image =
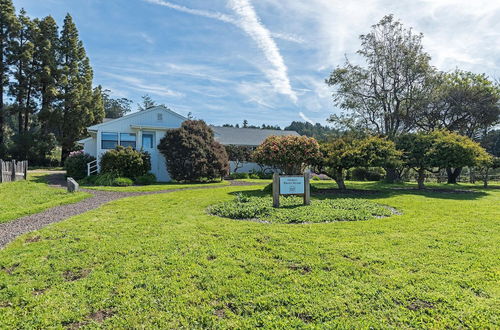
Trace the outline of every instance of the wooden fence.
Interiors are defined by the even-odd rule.
[[[5,182],[9,182],[21,180],[25,180],[27,176],[28,162],[27,160],[23,161],[16,161],[14,160],[10,161],[6,161],[0,160],[0,183]]]

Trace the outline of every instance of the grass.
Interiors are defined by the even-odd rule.
[[[225,186],[230,184],[226,181],[220,181],[222,182],[206,183],[174,183],[170,182],[162,183],[157,183],[150,185],[136,185],[123,187],[113,186],[98,186],[82,185],[83,188],[95,190],[108,191],[134,192],[142,192],[155,191],[176,189],[180,189],[196,187],[210,187]]]
[[[357,198],[313,199],[310,205],[303,206],[303,198],[294,196],[280,198],[280,208],[272,208],[272,196],[258,196],[243,194],[238,194],[233,200],[216,204],[208,208],[208,212],[212,214],[233,219],[256,220],[271,223],[314,223],[340,221],[345,221],[368,220],[383,216],[388,216],[394,213],[389,208],[363,199]]]
[[[27,215],[37,213],[54,206],[77,202],[91,195],[83,192],[73,193],[69,193],[62,189],[49,187],[45,182],[46,172],[35,172],[28,175],[28,180],[22,181],[4,183],[0,184],[0,223],[6,222]]]
[[[362,198],[397,208],[404,214],[365,221],[294,225],[239,221],[208,215],[205,208],[215,203],[232,200],[236,192],[249,192],[263,187],[224,187],[208,190],[191,190],[117,200],[100,208],[20,237],[0,252],[0,323],[2,328],[93,327],[128,328],[370,328],[499,328],[500,232],[500,190],[480,190],[470,193],[446,193],[390,190],[379,184],[356,183],[358,189],[379,189],[380,193],[367,195]]]

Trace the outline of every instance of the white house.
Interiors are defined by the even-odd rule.
[[[87,130],[90,136],[77,142],[83,146],[84,151],[100,160],[101,155],[119,145],[132,147],[136,149],[146,151],[151,154],[151,172],[155,174],[159,181],[170,181],[165,159],[157,148],[159,141],[165,134],[167,130],[180,127],[187,118],[173,111],[162,106],[158,106],[146,110],[133,113],[116,119],[106,120],[102,123],[88,127]],[[214,132],[215,139],[224,145],[235,145],[258,146],[266,137],[274,135],[300,135],[294,131],[270,130],[211,126]],[[256,163],[246,163],[243,168],[238,169],[239,172],[247,172],[260,169]],[[235,164],[231,164],[232,171]]]

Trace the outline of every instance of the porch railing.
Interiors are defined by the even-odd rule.
[[[97,174],[98,172],[98,162],[99,161],[95,160],[88,163],[87,164],[87,176],[89,176],[93,174]]]

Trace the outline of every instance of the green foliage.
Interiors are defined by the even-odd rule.
[[[242,173],[234,172],[229,175],[229,177],[232,179],[246,179],[250,178],[250,177],[249,173]]]
[[[130,179],[126,177],[118,177],[113,180],[113,185],[115,186],[124,187],[133,185],[134,182]]]
[[[352,169],[351,169],[348,174],[348,179],[358,181],[380,181],[384,178],[385,174],[385,170],[383,168],[379,167],[356,167]]]
[[[423,36],[405,27],[390,14],[381,19],[378,24],[374,25],[369,33],[361,35],[361,47],[357,53],[365,62],[364,66],[355,64],[347,60],[345,64],[336,68],[327,81],[327,85],[334,87],[333,96],[335,104],[345,111],[341,116],[332,115],[330,121],[340,125],[363,130],[369,129],[375,133],[385,135],[391,140],[403,132],[408,131],[415,127],[417,123],[415,119],[427,102],[432,90],[435,73],[435,69],[430,64],[430,56],[424,52],[422,42]]]
[[[147,174],[140,176],[139,176],[135,179],[135,183],[138,185],[149,185],[153,184],[157,182],[157,180],[156,176],[152,173],[147,173]]]
[[[481,146],[486,149],[487,152],[496,157],[500,157],[500,129],[496,129],[489,132],[481,139]]]
[[[65,161],[64,166],[66,173],[68,177],[72,177],[73,179],[78,180],[82,179],[87,176],[87,164],[92,161],[96,160],[96,158],[92,156],[81,151],[76,151],[78,152],[73,152],[69,154]]]
[[[163,154],[167,162],[167,167],[170,175],[174,180],[182,182],[190,181],[195,182],[199,182],[205,180],[209,181],[223,177],[228,174],[229,166],[228,156],[224,147],[214,139],[214,133],[204,121],[198,120],[188,120],[183,122],[180,128],[168,130],[165,136],[161,140],[158,146],[159,151]]]
[[[339,135],[339,131],[335,129],[328,126],[324,126],[318,123],[314,124],[314,125],[308,122],[303,122],[293,121],[289,126],[285,127],[285,130],[295,131],[299,134],[314,138],[319,141],[326,141],[330,138]]]
[[[361,139],[356,139],[348,137],[338,138],[326,143],[321,146],[323,157],[317,165],[319,171],[335,179],[340,189],[345,189],[344,179],[345,171],[353,167],[379,167],[397,163],[400,154],[396,149],[394,142],[388,140],[383,138],[373,136]]]
[[[272,197],[258,197],[252,196],[239,195],[232,201],[224,202],[210,207],[209,212],[215,215],[236,219],[257,219],[265,222],[278,223],[292,223],[345,221],[364,220],[372,219],[376,216],[388,216],[392,214],[390,210],[385,207],[366,200],[350,198],[319,200],[313,199],[310,205],[304,207],[302,197],[293,196],[280,198],[281,208],[272,208]]]
[[[103,105],[105,112],[105,118],[119,118],[123,116],[132,111],[131,107],[132,101],[126,98],[112,98],[110,95],[111,91],[107,89],[102,92]]]
[[[320,155],[319,144],[315,139],[304,136],[270,136],[265,139],[259,147],[254,151],[253,156],[254,161],[260,164],[274,167],[279,169],[286,174],[301,174],[306,166],[316,163]]]
[[[131,147],[127,147],[117,146],[116,149],[110,150],[103,154],[100,161],[100,169],[101,173],[114,173],[118,176],[132,179],[147,174],[151,169],[150,153],[135,150]]]
[[[114,180],[120,176],[115,172],[108,172],[106,173],[102,173],[98,175],[97,176],[94,182],[95,182],[96,185],[101,186],[110,186],[114,185]]]

